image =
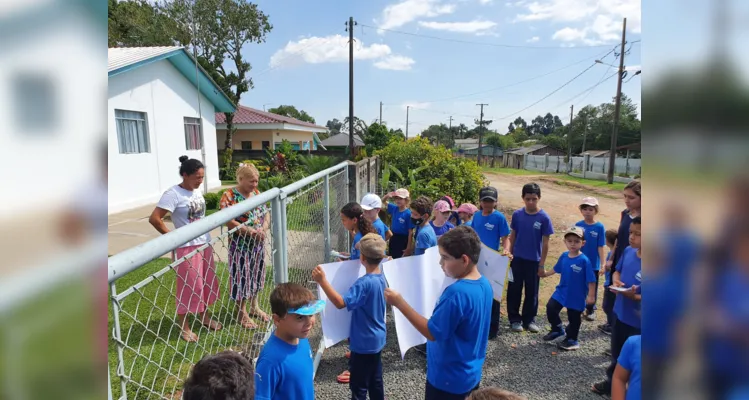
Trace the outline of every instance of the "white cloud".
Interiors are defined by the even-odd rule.
[[[548,21],[562,23],[569,25],[554,34],[555,39],[563,41],[578,41],[590,45],[616,42],[621,36],[621,27],[622,19],[626,17],[629,31],[636,33],[641,33],[641,0],[537,0],[527,3],[517,5],[524,8],[526,12],[516,15],[515,22],[540,21]]]
[[[489,30],[497,25],[494,21],[474,20],[473,21],[463,22],[433,22],[419,21],[419,25],[423,27],[436,30],[440,30],[463,33],[477,33]]]
[[[526,41],[526,42],[531,43],[535,43],[540,41],[540,38],[538,36],[534,36]]]
[[[412,109],[426,109],[430,107],[432,103],[424,102],[405,102],[401,104],[401,106],[402,110],[406,110],[408,106]]]
[[[488,5],[494,2],[493,1],[493,0],[479,0],[479,3],[483,5]]]
[[[454,13],[456,6],[453,4],[447,4],[443,3],[439,0],[404,0],[398,3],[389,5],[383,10],[380,20],[375,20],[381,29],[390,29],[400,27],[419,18],[430,17],[434,17],[440,15]]]
[[[392,55],[385,58],[374,63],[375,67],[380,69],[395,70],[401,71],[406,70],[410,70],[415,61],[408,57],[397,55]]]
[[[279,66],[290,65],[300,61],[313,64],[332,62],[340,62],[347,61],[349,56],[348,43],[348,38],[341,35],[333,35],[325,37],[308,37],[295,41],[289,41],[284,47],[273,54],[270,59],[270,66],[275,68]],[[354,55],[356,59],[365,60],[382,58],[391,54],[391,50],[388,45],[375,43],[368,46],[357,39]]]

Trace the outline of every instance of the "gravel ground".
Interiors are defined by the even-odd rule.
[[[539,307],[537,322],[542,331],[538,334],[510,332],[506,316],[502,315],[502,324],[498,338],[489,342],[481,386],[497,386],[526,396],[529,400],[556,399],[602,399],[588,390],[591,385],[604,377],[607,359],[603,352],[609,345],[609,337],[597,331],[596,327],[603,315],[598,311],[599,321],[589,322],[584,320],[579,337],[581,349],[570,352],[559,350],[552,344],[545,343],[541,338],[548,329],[545,313],[544,301]],[[407,354],[405,360],[401,360],[392,318],[388,318],[388,341],[383,353],[383,376],[387,398],[393,400],[404,400],[423,399],[426,376],[426,358],[411,348]],[[347,360],[344,355],[348,348],[344,343],[325,350],[315,379],[316,399],[346,399],[351,397],[347,384],[336,383],[336,376],[347,368]],[[566,322],[566,313],[562,312],[562,319]]]

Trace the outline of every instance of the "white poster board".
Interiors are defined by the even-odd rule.
[[[509,257],[503,256],[498,252],[482,244],[482,247],[478,264],[478,269],[481,274],[489,280],[493,290],[495,300],[501,301],[506,277],[507,278],[509,263]]]
[[[438,247],[433,247],[426,250],[425,255],[407,257],[389,261],[383,264],[382,268],[390,288],[401,294],[406,302],[419,314],[426,318],[430,318],[438,299],[446,287],[455,282],[455,280],[446,276],[439,264],[439,257]],[[397,308],[393,308],[393,313],[399,347],[403,359],[408,349],[415,346],[426,343],[426,338],[416,330],[413,326]]]
[[[322,315],[322,323],[323,341],[326,348],[333,346],[341,341],[349,338],[351,321],[351,312],[345,308],[339,309],[330,302],[323,290],[318,286],[319,298],[326,301],[326,305]],[[357,279],[366,274],[366,270],[359,260],[351,260],[340,262],[322,264],[321,267],[325,273],[327,279],[331,285],[341,296],[345,296],[348,291]]]

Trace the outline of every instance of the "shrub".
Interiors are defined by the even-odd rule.
[[[213,210],[218,208],[219,200],[220,202],[220,195],[217,193],[209,192],[204,195],[204,197],[206,204],[206,209],[209,210]]]
[[[335,158],[327,156],[310,155],[300,157],[301,163],[304,168],[307,175],[311,175],[329,168],[334,166],[337,163]]]
[[[476,162],[468,159],[453,157],[450,151],[442,147],[437,148],[431,145],[428,140],[421,138],[416,138],[403,142],[393,142],[375,154],[381,155],[383,162],[399,172],[390,175],[390,182],[387,187],[400,186],[409,186],[412,198],[425,195],[434,199],[444,195],[450,195],[459,204],[465,202],[476,203],[479,189],[487,183]]]

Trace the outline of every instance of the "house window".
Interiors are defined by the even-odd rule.
[[[269,149],[270,147],[270,141],[262,141],[262,148],[265,149]]]
[[[184,125],[186,146],[186,150],[200,150],[201,148],[200,119],[196,118],[188,117],[184,117]]]
[[[150,153],[150,145],[146,113],[133,111],[115,110],[116,125],[119,149],[120,154]]]
[[[241,149],[244,150],[252,150],[252,142],[250,141],[242,141],[241,144]]]

